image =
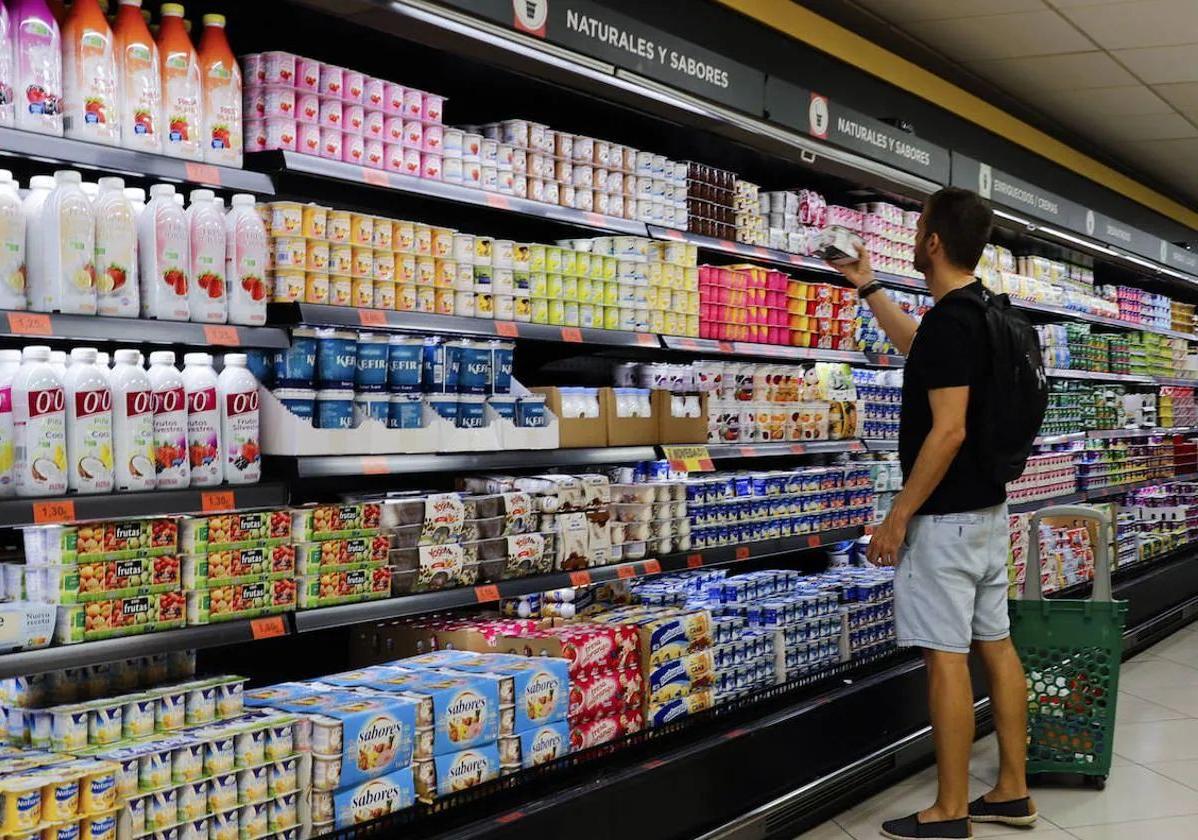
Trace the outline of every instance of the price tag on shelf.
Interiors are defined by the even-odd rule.
[[[736,242],[724,239],[719,241],[719,248],[725,252],[739,253],[739,249]]]
[[[369,185],[381,187],[389,187],[390,183],[389,178],[386,172],[376,169],[364,166],[361,170],[363,182]]]
[[[198,182],[215,186],[221,186],[220,170],[216,166],[191,162],[185,162],[185,173],[187,180]]]
[[[644,561],[643,565],[645,574],[659,574],[661,571],[661,567],[659,561],[655,559]]]
[[[589,571],[583,570],[571,572],[569,574],[570,581],[572,586],[577,587],[585,586],[591,584],[591,575]]]
[[[806,450],[805,445],[801,444],[794,444],[789,447],[791,453],[798,455],[805,454]]]
[[[287,628],[283,615],[274,615],[251,620],[250,625],[251,634],[254,640],[259,640],[287,635]]]
[[[665,457],[670,463],[671,468],[677,471],[698,472],[709,472],[715,469],[708,448],[704,445],[666,445],[661,447]]]
[[[7,316],[10,332],[19,335],[34,335],[45,336],[52,335],[52,325],[50,315],[41,313],[21,312],[8,312]]]
[[[679,349],[691,351],[696,351],[700,350],[700,346],[696,340],[692,338],[684,338],[677,340],[677,345]]]
[[[74,501],[64,499],[33,503],[33,521],[37,524],[56,524],[73,522],[76,518]]]
[[[583,339],[580,329],[576,327],[561,327],[561,341],[573,343],[581,343]]]
[[[704,565],[702,555],[698,553],[688,555],[687,560],[687,567],[691,569],[698,568]]]
[[[519,330],[517,322],[512,321],[498,320],[494,322],[495,333],[501,337],[514,338],[519,337]]]
[[[386,314],[382,309],[358,309],[358,315],[360,323],[364,326],[382,327],[388,324]]]
[[[489,585],[477,586],[474,588],[476,600],[479,603],[492,602],[500,600],[500,595],[498,587],[493,584]]]
[[[640,346],[649,347],[659,347],[660,345],[656,335],[648,333],[636,333],[636,344]]]
[[[622,565],[617,568],[617,577],[621,579],[626,579],[635,577],[636,573],[634,567],[631,565]]]
[[[812,548],[816,548],[820,546],[822,542],[819,536],[814,534],[812,535],[808,535],[806,540],[808,547]]]
[[[201,493],[201,507],[203,512],[221,512],[235,509],[236,505],[234,491],[230,490],[225,490],[221,491],[207,491]]]
[[[391,473],[391,469],[388,460],[386,456],[363,456],[361,464],[361,470],[364,475],[379,475]]]
[[[225,325],[204,325],[204,331],[205,339],[210,344],[226,346],[240,346],[240,335],[236,326]]]
[[[744,446],[739,448],[739,452],[742,457],[757,457],[759,451],[754,447]]]
[[[749,559],[750,555],[750,550],[748,546],[738,546],[735,550],[735,560],[741,561]]]
[[[732,353],[736,351],[733,343],[729,341],[718,341],[718,347],[719,351],[725,353]]]
[[[582,216],[583,220],[588,224],[598,227],[604,227],[606,224],[606,217],[601,214],[591,211],[583,211]]]
[[[489,192],[484,194],[484,201],[487,206],[498,209],[507,210],[511,210],[511,203],[507,196]]]

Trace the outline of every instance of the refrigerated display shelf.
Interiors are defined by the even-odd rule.
[[[1057,505],[1078,504],[1086,502],[1090,499],[1084,491],[1026,501],[1008,501],[1008,513],[1012,514],[1033,512],[1045,507]]]
[[[140,179],[152,178],[168,182],[185,182],[224,190],[250,192],[260,195],[274,195],[274,188],[270,178],[262,173],[192,161],[155,154],[8,128],[0,128],[0,154],[22,156],[34,161],[103,172]]]
[[[1144,487],[1174,482],[1186,482],[1198,480],[1198,472],[1190,472],[1167,477],[1150,478],[1138,481],[1107,486],[1100,488],[1095,488],[1084,491],[1087,498],[1092,501],[1104,499]]]
[[[1093,430],[1085,432],[1086,437],[1092,439],[1106,439],[1161,436],[1193,433],[1198,432],[1198,428],[1192,427],[1158,428],[1149,429],[1127,429]]]
[[[226,324],[206,324],[148,319],[6,310],[0,310],[0,337],[28,340],[73,340],[138,344],[180,345],[200,347],[210,346],[279,349],[289,347],[289,336],[285,330],[277,327],[256,327]]]
[[[748,458],[774,457],[792,455],[807,455],[849,453],[861,453],[867,451],[867,443],[858,439],[844,440],[812,441],[798,442],[765,442],[741,444],[707,444],[706,448],[712,460],[724,460]]]
[[[280,482],[263,482],[258,484],[187,489],[39,498],[9,498],[0,500],[0,527],[17,527],[41,524],[59,524],[100,519],[226,511],[267,507],[280,507],[288,503],[288,487]]]
[[[1085,440],[1087,436],[1087,432],[1074,432],[1070,433],[1043,435],[1035,437],[1034,444],[1038,446],[1060,444]]]
[[[905,361],[902,356],[851,351],[799,347],[748,342],[737,342],[675,336],[660,336],[664,349],[682,352],[766,359],[788,362],[822,361],[841,362],[864,366],[889,367],[901,367]]]
[[[899,440],[864,440],[866,450],[870,452],[897,452],[899,447]]]
[[[266,174],[279,192],[292,192],[284,186],[292,175],[315,176],[339,182],[347,186],[380,189],[479,207],[557,222],[602,232],[646,237],[648,233],[643,222],[623,219],[440,181],[411,176],[288,151],[268,151],[244,155],[247,167]]]
[[[657,459],[657,453],[653,446],[630,446],[563,449],[483,451],[473,452],[327,456],[267,456],[270,462],[277,463],[292,475],[300,479],[340,476],[360,476],[482,471],[500,469],[598,466]]]
[[[1045,373],[1050,378],[1119,382],[1133,384],[1153,384],[1158,381],[1153,377],[1128,374],[1055,368],[1046,368]]]

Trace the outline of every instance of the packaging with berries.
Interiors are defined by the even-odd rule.
[[[391,569],[385,565],[372,568],[351,569],[347,571],[325,572],[296,579],[299,589],[299,608],[306,609],[391,597]]]
[[[241,548],[215,550],[203,555],[186,555],[182,557],[182,577],[184,586],[188,589],[202,589],[234,583],[243,583],[258,580],[274,580],[294,576],[296,569],[296,548],[289,543]]]
[[[182,552],[187,555],[200,555],[219,550],[277,545],[289,542],[291,538],[291,516],[288,510],[264,510],[260,511],[244,511],[203,516],[183,517],[180,524],[179,540]]]
[[[83,604],[59,606],[54,635],[56,643],[67,644],[138,634],[176,628],[183,626],[185,601],[181,591],[167,592],[93,601]]]
[[[316,505],[290,509],[292,537],[298,542],[304,542],[353,537],[374,536],[378,531],[382,505],[374,502]]]
[[[289,577],[277,580],[258,580],[251,582],[233,584],[186,592],[186,612],[188,625],[200,625],[230,620],[251,618],[293,610],[296,604],[296,580]]]
[[[177,553],[178,529],[175,519],[164,517],[106,521],[66,526],[55,525],[22,529],[27,564],[37,566],[70,564],[89,559],[117,559],[152,556]]]
[[[595,718],[571,726],[571,751],[577,751],[601,745],[621,737],[639,732],[644,726],[643,713],[638,709],[630,709],[612,715]]]
[[[641,707],[643,682],[639,668],[627,668],[618,670],[600,670],[581,675],[571,681],[569,692],[569,720],[576,722],[606,716]]]
[[[138,557],[110,560],[91,560],[70,565],[53,565],[25,568],[25,593],[29,600],[46,603],[71,604],[145,594],[161,593],[180,589],[180,559],[174,554],[151,557]]]
[[[390,543],[387,535],[377,535],[372,537],[360,537],[297,543],[294,547],[296,551],[296,567],[300,575],[314,574],[329,570],[359,567],[363,564],[381,564],[387,562]]]

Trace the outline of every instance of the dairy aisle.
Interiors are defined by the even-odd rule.
[[[852,287],[819,257],[831,248],[864,248],[888,294],[917,320],[933,305],[913,253],[922,200],[948,183],[989,197],[997,223],[977,273],[1034,322],[1049,377],[1049,408],[1024,474],[1008,485],[1011,597],[1022,593],[1031,539],[1052,559],[1040,581],[1052,598],[1088,593],[1097,548],[1076,521],[1055,521],[1030,534],[1029,516],[1050,504],[1087,504],[1111,525],[1115,594],[1129,602],[1124,649],[1133,655],[1189,623],[1198,608],[1198,355],[1194,350],[1198,273],[1193,212],[1146,183],[1085,177],[982,126],[858,68],[832,47],[791,38],[789,18],[708,0],[336,3],[325,0],[177,3],[11,0],[0,21],[0,238],[0,838],[112,838],[509,837],[542,831],[599,838],[794,837],[924,767],[931,753],[921,659],[895,643],[893,571],[866,564],[863,550],[904,481],[897,454],[904,361]]]

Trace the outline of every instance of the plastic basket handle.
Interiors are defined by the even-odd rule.
[[[1063,505],[1044,508],[1034,513],[1029,522],[1029,548],[1027,568],[1022,600],[1043,600],[1041,581],[1041,567],[1039,529],[1042,519],[1049,517],[1065,517],[1096,521],[1098,526],[1098,545],[1094,546],[1095,564],[1091,601],[1100,602],[1112,602],[1111,567],[1109,525],[1106,519],[1091,508],[1074,505]]]

